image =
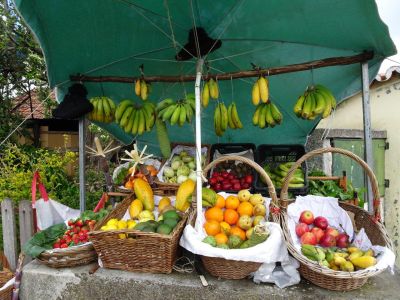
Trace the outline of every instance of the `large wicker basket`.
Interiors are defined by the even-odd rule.
[[[91,242],[87,244],[68,248],[50,250],[42,252],[37,258],[38,261],[50,267],[55,268],[73,267],[88,264],[97,260],[97,254]]]
[[[213,276],[226,279],[240,279],[245,278],[254,272],[258,270],[262,263],[247,261],[242,261],[230,260],[222,258],[202,256],[201,259],[206,270]],[[219,163],[226,161],[240,161],[247,164],[255,169],[263,178],[267,184],[270,196],[272,199],[271,206],[277,206],[277,198],[274,186],[268,175],[261,166],[249,159],[241,156],[231,155],[223,156],[213,161],[203,169],[203,173],[206,174],[212,168]]]
[[[301,157],[292,167],[289,171],[284,181],[281,192],[281,212],[277,215],[273,215],[276,221],[281,221],[285,239],[290,253],[300,262],[300,272],[303,277],[316,285],[330,290],[343,291],[358,289],[366,283],[369,277],[379,274],[383,270],[361,270],[354,272],[335,271],[328,268],[322,267],[316,263],[308,259],[295,248],[288,227],[288,219],[286,210],[287,204],[291,202],[288,198],[288,184],[296,168],[309,158],[326,153],[336,153],[348,156],[354,160],[362,166],[368,176],[371,183],[374,200],[374,214],[372,215],[366,211],[354,205],[339,202],[340,206],[345,210],[354,214],[354,218],[356,230],[363,228],[371,241],[373,245],[380,245],[393,249],[392,243],[384,227],[380,221],[380,212],[378,183],[374,174],[367,164],[359,157],[349,151],[337,148],[322,148],[310,152]]]
[[[143,232],[132,229],[128,229],[108,231],[101,231],[100,228],[113,218],[119,219],[123,217],[130,204],[134,199],[133,194],[127,197],[105,218],[95,226],[95,230],[89,233],[89,238],[93,243],[95,249],[105,268],[116,269],[137,272],[160,273],[171,273],[176,260],[179,240],[187,220],[188,213],[183,214],[181,220],[170,235],[166,235],[149,232]],[[127,234],[129,238],[120,239],[118,234]]]
[[[0,252],[0,257],[2,264],[3,269],[0,273],[0,288],[4,286],[10,279],[14,277],[14,274],[10,271],[10,267],[8,261],[3,252]],[[10,300],[12,297],[13,285],[12,285],[7,288],[1,291],[0,292],[0,300]]]

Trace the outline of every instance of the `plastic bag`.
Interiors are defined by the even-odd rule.
[[[37,225],[36,225],[39,230],[43,230],[51,226],[56,224],[63,223],[70,219],[77,219],[80,215],[80,211],[69,207],[49,198],[44,186],[41,182],[39,173],[36,171],[33,178],[32,183],[32,206],[36,213],[36,219]],[[36,189],[38,187],[42,199],[36,200]]]

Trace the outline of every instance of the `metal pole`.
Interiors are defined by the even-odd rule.
[[[371,123],[370,102],[369,81],[368,62],[361,63],[362,79],[362,94],[363,116],[364,142],[364,158],[366,162],[370,167],[373,171],[373,163],[372,140]],[[370,181],[368,179],[365,173],[365,179],[367,188],[368,210],[371,214],[373,211],[373,197],[371,185]]]
[[[85,117],[82,117],[79,121],[79,176],[80,198],[80,210],[81,212],[85,211],[86,207],[85,198],[85,143],[86,139],[85,130]]]
[[[202,212],[202,176],[201,153],[201,106],[200,87],[201,81],[202,71],[204,60],[200,57],[197,62],[196,70],[195,93],[195,106],[196,110],[195,113],[196,121],[195,125],[196,145],[196,171],[197,175],[196,179],[196,186],[197,208],[197,216],[201,216]]]

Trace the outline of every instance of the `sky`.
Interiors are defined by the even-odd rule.
[[[376,0],[376,1],[381,18],[386,24],[388,26],[391,37],[395,44],[398,52],[399,53],[389,58],[398,62],[396,63],[389,60],[384,60],[381,66],[379,73],[384,73],[390,67],[394,65],[400,65],[400,53],[399,55],[400,49],[400,0]]]

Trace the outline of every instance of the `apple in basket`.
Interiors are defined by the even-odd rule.
[[[324,230],[320,229],[322,228],[315,227],[313,228],[312,228],[311,232],[315,235],[317,239],[317,243],[319,243],[321,239],[324,235],[325,234]]]
[[[326,232],[325,233],[321,239],[319,243],[322,247],[335,247],[336,245],[336,237]]]
[[[299,219],[299,222],[304,223],[308,225],[312,224],[314,221],[314,216],[312,212],[308,210],[306,210],[302,212]]]
[[[297,236],[300,237],[305,233],[310,231],[310,230],[307,224],[303,223],[298,223],[300,224],[297,224],[295,229],[296,233]]]
[[[311,232],[306,232],[300,237],[301,243],[302,245],[306,244],[311,245],[316,245],[317,243],[317,239],[315,235]]]
[[[340,233],[336,239],[336,246],[342,248],[347,248],[349,245],[349,236],[345,233]]]
[[[314,222],[314,226],[315,226],[323,230],[325,230],[328,226],[328,222],[326,218],[321,216],[317,216],[319,217],[315,218]]]
[[[332,227],[328,227],[325,232],[327,234],[331,235],[336,239],[339,235],[339,231],[336,229]]]

